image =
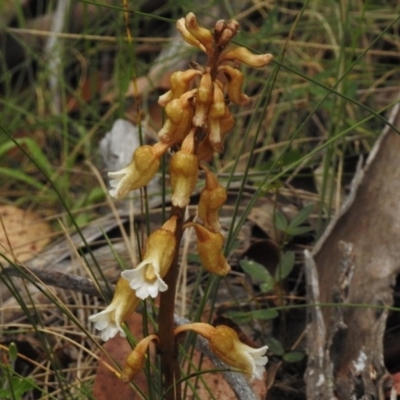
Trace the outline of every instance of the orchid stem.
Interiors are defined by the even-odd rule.
[[[175,390],[169,390],[165,395],[165,400],[181,400],[181,396],[180,373],[180,368],[174,333],[174,320],[175,302],[177,281],[179,269],[179,256],[180,244],[182,236],[185,211],[185,208],[181,208],[173,206],[171,212],[171,216],[177,216],[177,225],[175,234],[177,244],[174,259],[170,268],[164,280],[168,286],[168,290],[161,293],[160,298],[159,321],[159,333],[160,343],[159,347],[161,355],[162,367],[162,372],[164,376],[164,391],[173,386]]]

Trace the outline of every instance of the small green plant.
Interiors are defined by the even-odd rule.
[[[2,358],[2,362],[0,365],[1,372],[0,377],[0,398],[3,400],[21,400],[24,395],[36,387],[34,379],[29,377],[22,377],[15,372],[15,364],[17,359],[18,353],[17,347],[15,343],[11,343],[8,348],[8,354],[4,354]]]

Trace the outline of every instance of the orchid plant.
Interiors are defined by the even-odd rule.
[[[165,398],[180,399],[179,380],[179,369],[175,339],[177,334],[191,330],[205,337],[209,342],[211,350],[229,366],[244,373],[250,379],[262,379],[265,365],[268,359],[265,355],[267,346],[256,349],[241,343],[236,332],[227,326],[221,325],[216,327],[203,323],[194,323],[174,328],[173,319],[178,263],[178,254],[183,230],[193,228],[196,234],[198,251],[203,267],[210,273],[225,276],[231,269],[223,254],[224,239],[219,220],[219,211],[227,199],[226,191],[206,165],[213,154],[222,152],[224,139],[236,122],[229,108],[230,103],[243,106],[248,104],[250,100],[242,91],[244,75],[238,68],[241,63],[254,67],[263,67],[273,59],[271,54],[255,55],[245,48],[232,45],[231,41],[238,31],[239,23],[233,20],[217,22],[212,30],[199,26],[195,15],[191,13],[178,20],[176,26],[185,41],[204,52],[208,60],[205,66],[194,64],[187,70],[173,73],[170,79],[171,89],[159,98],[159,105],[165,108],[166,120],[158,134],[159,142],[152,146],[143,145],[134,152],[132,162],[121,171],[110,173],[111,196],[117,199],[123,198],[131,191],[147,185],[159,169],[161,156],[169,149],[175,150],[169,162],[170,183],[172,194],[172,207],[170,217],[161,228],[154,231],[148,238],[141,262],[132,269],[123,271],[117,285],[113,300],[105,310],[89,318],[101,332],[102,339],[106,341],[117,334],[126,335],[121,326],[143,299],[160,297],[159,332],[143,338],[128,356],[120,378],[127,383],[142,369],[147,349],[152,341],[156,342],[163,359],[164,387],[178,386]],[[184,221],[185,211],[199,178],[201,170],[205,178],[205,185],[200,195],[197,216]]]

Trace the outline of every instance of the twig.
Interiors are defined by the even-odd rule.
[[[0,273],[0,278],[5,276],[10,277],[15,277],[26,278],[30,280],[35,284],[39,283],[73,291],[89,295],[95,297],[102,297],[102,293],[106,293],[113,289],[113,285],[109,284],[100,283],[98,288],[90,279],[57,271],[32,267],[25,270],[20,267],[11,266],[3,269]]]

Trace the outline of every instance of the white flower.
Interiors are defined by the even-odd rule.
[[[145,252],[142,262],[138,264],[136,269],[126,270],[121,273],[121,277],[129,282],[130,288],[136,291],[136,296],[142,299],[149,297],[155,298],[159,292],[163,292],[167,290],[168,286],[162,279],[167,273],[171,265],[175,255],[176,243],[175,233],[176,227],[176,217],[172,217],[159,229],[153,232],[147,240]]]
[[[156,257],[143,260],[135,269],[126,270],[121,273],[122,278],[130,282],[131,289],[135,290],[138,298],[143,299],[150,297],[154,298],[159,294],[157,293],[167,291],[168,287],[161,277],[159,272],[161,269],[158,258]],[[150,277],[149,274],[154,275],[156,279]]]
[[[117,283],[113,299],[106,309],[89,317],[90,321],[95,323],[95,328],[100,331],[102,340],[106,341],[114,336],[119,332],[122,337],[125,337],[125,333],[121,325],[135,310],[139,304],[140,300],[131,289],[128,284],[124,279],[120,279]]]
[[[103,341],[107,341],[108,339],[112,338],[119,332],[122,337],[125,337],[125,334],[117,318],[115,322],[115,312],[117,308],[116,306],[110,306],[101,312],[90,316],[89,319],[90,321],[95,323],[95,328],[101,332],[101,337]]]
[[[251,370],[252,379],[256,378],[257,379],[262,379],[265,370],[265,366],[268,361],[268,357],[264,355],[268,349],[268,346],[264,346],[260,348],[256,349],[246,345],[240,342],[241,343],[236,343],[237,348],[241,353],[249,362],[252,366],[252,372]]]

